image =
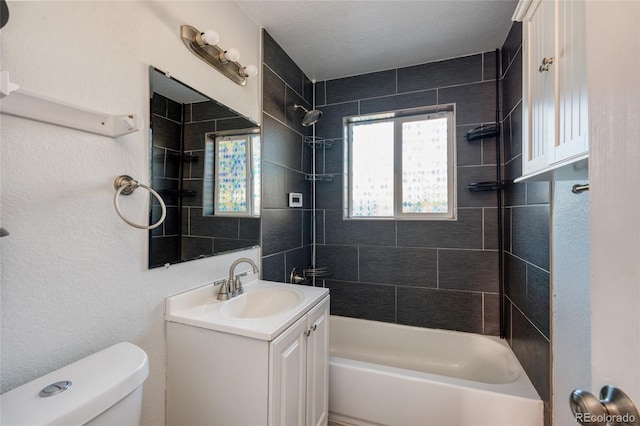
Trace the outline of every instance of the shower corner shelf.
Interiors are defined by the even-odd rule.
[[[466,137],[468,141],[473,141],[477,140],[486,139],[498,136],[500,133],[500,127],[498,123],[493,124],[482,125],[468,131]]]
[[[303,269],[303,276],[306,278],[318,278],[330,276],[332,275],[332,266],[310,266],[310,267]]]
[[[333,145],[333,139],[324,139],[320,137],[310,136],[305,136],[304,139],[305,144],[311,147],[312,148],[331,148]]]
[[[140,115],[136,114],[114,115],[95,111],[65,103],[23,90],[9,81],[9,75],[7,71],[0,71],[0,113],[11,115],[101,135],[114,138],[141,130],[144,124]]]
[[[334,176],[329,174],[305,174],[305,179],[309,181],[324,182],[330,182],[332,181]]]

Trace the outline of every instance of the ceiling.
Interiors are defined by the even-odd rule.
[[[310,79],[319,81],[447,59],[496,49],[502,45],[511,26],[511,19],[517,0],[426,0],[416,1],[394,0],[324,1],[313,0],[277,1],[235,0],[251,18],[268,32],[300,67]]]

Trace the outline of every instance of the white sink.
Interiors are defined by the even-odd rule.
[[[245,293],[226,301],[217,301],[217,293],[219,286],[207,285],[167,298],[166,311],[167,321],[264,340],[270,341],[305,314],[322,299],[328,296],[329,289],[323,288],[266,281],[258,279],[257,275],[250,275],[241,278]]]
[[[267,288],[246,293],[236,297],[224,303],[221,309],[222,314],[234,318],[242,318],[251,319],[271,316],[288,310],[296,306],[302,300],[302,296],[298,291],[280,288]]]

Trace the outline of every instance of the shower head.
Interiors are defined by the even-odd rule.
[[[310,126],[314,124],[318,121],[322,114],[322,111],[317,110],[313,109],[313,110],[307,112],[303,118],[302,123],[302,125],[306,127]]]
[[[316,123],[321,116],[323,112],[315,109],[307,110],[303,105],[295,104],[293,106],[294,110],[302,109],[306,113],[302,120],[302,126],[306,127],[310,126]]]

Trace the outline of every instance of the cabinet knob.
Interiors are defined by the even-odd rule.
[[[551,58],[543,58],[542,62],[539,68],[539,71],[540,73],[549,71],[549,67],[554,63],[554,57],[549,57]]]

